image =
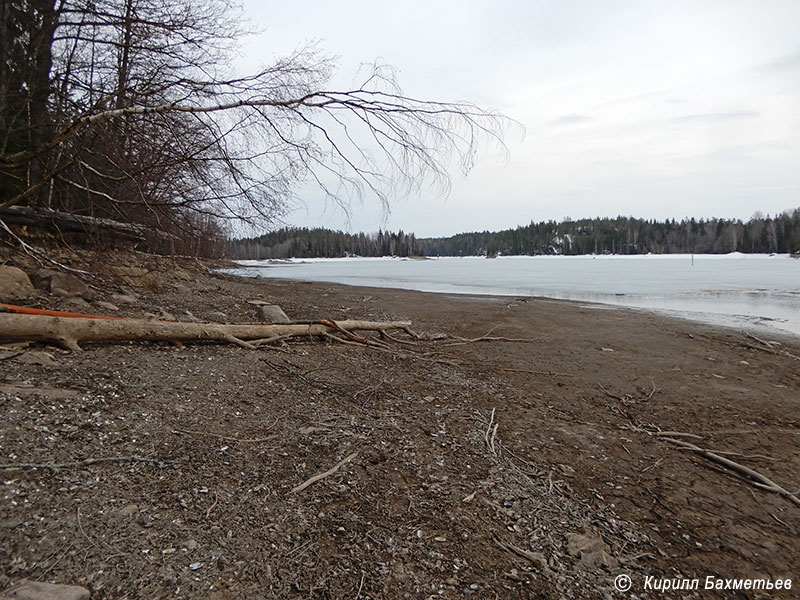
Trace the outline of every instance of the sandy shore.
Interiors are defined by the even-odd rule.
[[[629,574],[638,597],[690,597],[684,592],[645,592],[645,577],[700,578],[700,599],[705,578],[796,578],[800,564],[800,507],[667,440],[677,439],[722,453],[793,491],[800,485],[800,343],[787,337],[770,346],[739,332],[636,311],[542,299],[462,296],[272,280],[247,280],[206,272],[193,264],[141,259],[135,270],[108,267],[86,312],[104,312],[96,302],[123,293],[136,298],[114,315],[138,317],[148,313],[207,321],[249,322],[258,318],[252,299],[279,304],[292,319],[346,318],[411,320],[416,331],[441,339],[378,350],[307,339],[256,352],[226,345],[88,344],[81,353],[38,347],[0,361],[2,480],[0,487],[0,590],[24,578],[85,586],[95,598],[573,598],[623,597],[613,588],[616,575]],[[64,464],[93,458],[116,460],[58,468],[5,468],[13,463]],[[349,457],[339,469],[296,493],[291,489]],[[41,296],[42,306],[75,310],[63,299]],[[762,598],[762,592],[716,592],[716,597]],[[462,341],[486,335],[526,341]]]

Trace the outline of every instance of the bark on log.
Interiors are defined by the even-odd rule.
[[[246,341],[309,335],[334,335],[342,330],[350,331],[365,330],[399,330],[409,331],[410,322],[401,321],[379,322],[354,320],[332,321],[333,326],[323,322],[282,324],[229,324],[173,322],[131,319],[107,319],[60,317],[4,313],[0,313],[0,339],[20,341],[40,341],[52,343],[73,350],[80,350],[79,342],[114,341],[160,341],[185,342],[209,340],[227,342],[250,348],[255,347]]]

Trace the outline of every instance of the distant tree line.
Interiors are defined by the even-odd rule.
[[[444,238],[416,239],[413,234],[384,232],[380,231],[376,234],[351,234],[319,228],[284,228],[256,238],[235,240],[230,243],[230,253],[233,258],[250,259],[304,257],[383,256],[391,255],[404,256],[536,255],[713,253],[800,253],[800,208],[774,217],[757,214],[747,222],[725,219],[693,219],[658,221],[625,217],[554,221],[544,221],[497,232],[480,232],[464,233]]]
[[[351,255],[372,257],[379,256],[414,256],[422,253],[421,245],[413,234],[405,234],[402,230],[396,233],[386,232],[350,234],[323,228],[283,228],[255,238],[234,240],[230,244],[230,254],[233,258],[242,259],[297,258],[326,257],[343,257]]]
[[[787,253],[800,251],[800,208],[774,217],[757,214],[746,223],[739,220],[716,219],[702,220],[693,219],[658,221],[623,217],[539,222],[503,231],[459,234],[451,237],[419,240],[427,256],[489,255],[500,254],[523,255],[637,254],[702,253]]]

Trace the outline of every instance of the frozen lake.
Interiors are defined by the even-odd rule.
[[[416,260],[392,258],[299,259],[288,261],[240,261],[242,268],[227,271],[240,275],[453,293],[548,297],[647,309],[721,325],[755,328],[771,327],[800,336],[800,261],[785,255],[730,255],[571,256],[501,257],[494,259],[475,257]]]

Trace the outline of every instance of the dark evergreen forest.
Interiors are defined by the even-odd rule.
[[[379,231],[375,234],[352,234],[320,228],[283,228],[255,238],[241,239],[230,242],[230,255],[234,258],[245,259],[364,256],[394,256],[543,255],[682,253],[800,253],[800,208],[774,217],[756,216],[747,221],[720,219],[698,220],[694,219],[658,221],[625,217],[533,222],[528,225],[496,232],[475,232],[458,234],[450,237],[418,239],[412,234]]]

